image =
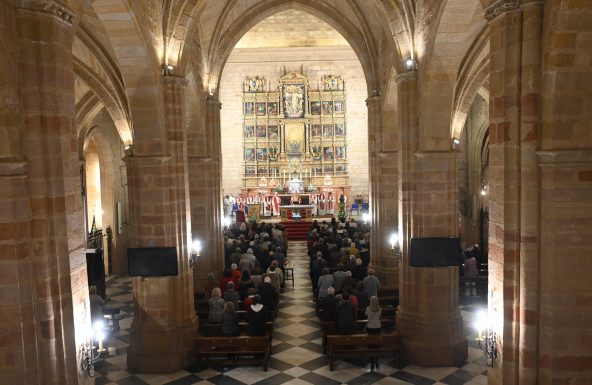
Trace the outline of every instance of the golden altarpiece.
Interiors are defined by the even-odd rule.
[[[336,198],[342,194],[349,198],[350,188],[348,169],[347,148],[346,94],[341,76],[324,75],[319,82],[317,90],[311,90],[308,77],[300,73],[292,72],[280,77],[277,90],[266,90],[266,80],[261,77],[246,77],[243,87],[243,195],[255,193],[267,194],[277,191],[282,195],[288,193],[289,181],[300,180],[303,194],[309,194],[331,191]]]

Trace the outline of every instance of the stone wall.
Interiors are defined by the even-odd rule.
[[[237,194],[242,186],[242,92],[243,82],[246,76],[260,75],[266,78],[270,89],[277,86],[278,79],[286,72],[301,71],[310,78],[310,90],[316,90],[322,76],[328,74],[341,75],[344,80],[347,101],[346,106],[348,166],[352,194],[368,195],[368,146],[367,109],[365,103],[368,94],[362,68],[353,50],[349,47],[316,48],[310,47],[294,48],[250,49],[235,49],[230,56],[223,73],[220,85],[222,147],[223,158],[222,167],[223,179],[222,186],[224,194],[229,193]]]

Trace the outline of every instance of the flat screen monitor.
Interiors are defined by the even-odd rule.
[[[432,266],[458,266],[459,262],[460,240],[459,238],[444,238],[433,237],[429,238],[411,238],[411,253],[410,257],[411,261],[411,266],[421,267]]]
[[[166,276],[178,276],[177,252],[175,247],[146,247],[144,248],[128,248],[128,272],[129,276],[141,276],[145,277]]]

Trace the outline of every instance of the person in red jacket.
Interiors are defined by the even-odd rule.
[[[225,269],[224,271],[224,275],[220,282],[219,287],[221,291],[222,297],[223,297],[225,290],[226,292],[228,282],[232,281],[233,282],[235,283],[235,289],[238,287],[237,284],[238,281],[236,280],[235,279],[232,275],[231,269]]]

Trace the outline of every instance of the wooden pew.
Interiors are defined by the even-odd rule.
[[[398,367],[401,368],[401,362],[399,354],[402,344],[401,336],[397,333],[388,334],[368,335],[364,334],[350,335],[331,335],[327,336],[327,350],[330,370],[333,371],[335,366],[335,360],[345,358],[356,358],[363,357],[367,358],[394,357]]]
[[[214,364],[221,365],[235,364],[239,362],[250,365],[261,363],[264,371],[268,370],[268,361],[271,349],[268,336],[253,337],[249,336],[240,336],[238,337],[199,337],[195,339],[197,354],[197,361],[199,366],[202,367],[202,362],[209,363],[211,358],[222,358]]]
[[[327,337],[330,335],[338,335],[337,327],[336,322],[330,321],[321,321],[321,330],[322,344],[325,354],[326,352]],[[357,320],[354,325],[353,334],[365,334],[365,328],[367,321],[365,320]],[[382,329],[381,328],[382,333],[388,333],[392,332],[391,323],[390,325],[391,320],[387,319],[381,319]]]
[[[220,336],[221,327],[221,323],[215,323],[201,322],[199,326],[200,332],[202,336],[212,337],[216,337]],[[239,324],[241,335],[248,336],[248,322],[240,322]],[[268,336],[271,342],[273,335],[274,323],[270,321],[266,322]]]

